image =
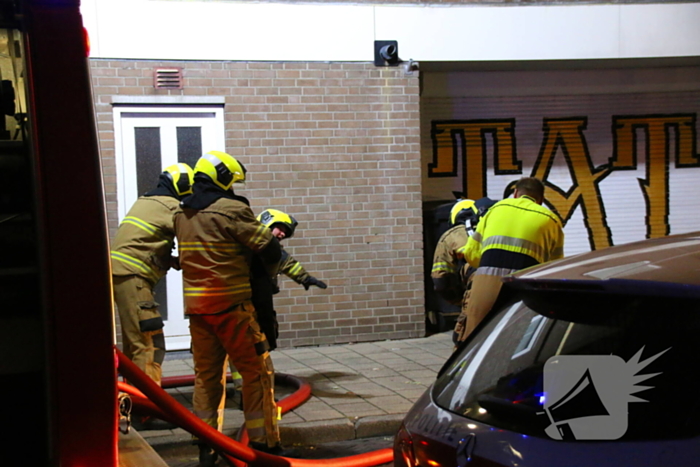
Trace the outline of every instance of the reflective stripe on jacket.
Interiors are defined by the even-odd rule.
[[[432,279],[439,278],[449,274],[455,274],[460,274],[458,260],[455,254],[459,248],[465,245],[468,239],[467,231],[464,225],[460,224],[455,226],[444,232],[438,241],[435,249],[431,274]]]
[[[284,274],[299,284],[302,284],[309,276],[309,275],[303,266],[293,257],[284,251],[283,250],[279,273]]]
[[[113,275],[118,276],[137,275],[154,284],[165,275],[170,267],[170,263],[174,240],[173,215],[179,204],[179,199],[167,196],[139,197],[120,224],[112,245],[111,257]]]
[[[235,305],[251,299],[250,271],[251,255],[264,249],[272,239],[271,231],[257,220],[248,206],[241,201],[224,198],[220,198],[204,209],[197,210],[180,207],[175,213],[174,222],[183,274],[183,284],[186,314],[215,314],[226,310]]]
[[[527,196],[522,196],[516,199],[505,199],[493,205],[479,223],[475,234],[469,238],[463,251],[465,258],[472,267],[490,268],[494,271],[517,270],[563,257],[564,236],[560,219],[556,214]]]

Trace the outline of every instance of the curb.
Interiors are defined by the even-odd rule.
[[[309,445],[381,436],[393,436],[398,430],[405,416],[402,414],[370,416],[353,419],[338,419],[296,423],[279,427],[283,444]]]

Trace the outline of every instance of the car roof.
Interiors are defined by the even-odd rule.
[[[509,278],[507,282],[520,282],[543,281],[548,282],[571,281],[577,282],[588,281],[642,281],[665,282],[683,285],[700,286],[700,232],[693,232],[684,234],[640,241],[581,254],[533,267],[516,273]]]

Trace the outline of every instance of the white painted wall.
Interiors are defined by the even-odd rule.
[[[700,56],[700,3],[620,5],[498,6],[436,6],[414,5],[389,6],[337,4],[241,3],[224,1],[110,0],[83,0],[82,13],[92,42],[92,58],[283,61],[373,61],[373,40],[399,40],[399,56],[405,60],[430,61],[608,59],[652,57]]]

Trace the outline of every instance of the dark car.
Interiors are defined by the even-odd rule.
[[[409,411],[394,441],[395,466],[434,466],[603,467],[700,466],[700,269],[700,232],[613,247],[534,267],[504,279],[503,291],[490,314],[445,364],[434,383]]]

